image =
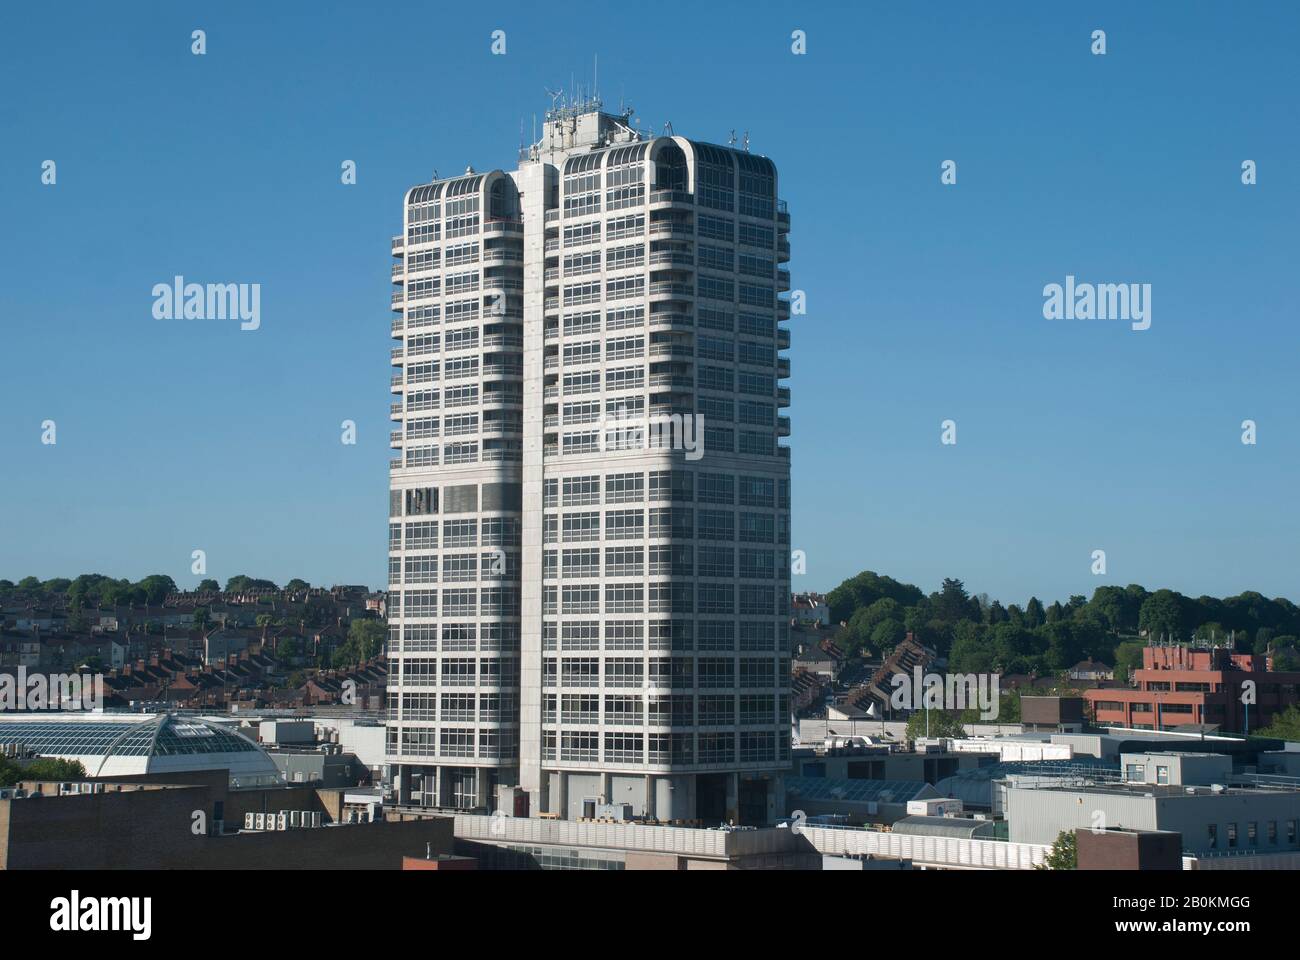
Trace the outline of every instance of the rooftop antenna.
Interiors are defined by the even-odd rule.
[[[744,144],[744,150],[747,154],[749,151],[749,143],[750,139],[748,130],[744,135],[743,146]]]
[[[734,146],[736,139],[735,129],[732,129],[729,136],[728,143],[729,146]]]

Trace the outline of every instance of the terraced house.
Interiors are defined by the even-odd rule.
[[[790,464],[787,378],[789,221],[770,159],[673,135],[649,137],[589,101],[548,111],[541,140],[521,150],[518,169],[466,174],[415,186],[403,198],[402,234],[393,239],[392,459],[390,474],[390,756],[404,805],[491,810],[507,798],[511,814],[580,818],[609,803],[648,818],[765,823],[785,814],[782,771],[789,763],[790,674],[789,649]]]

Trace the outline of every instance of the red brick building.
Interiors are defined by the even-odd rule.
[[[1097,724],[1166,730],[1186,725],[1213,725],[1227,732],[1246,732],[1268,725],[1274,716],[1300,700],[1300,673],[1272,672],[1267,656],[1235,653],[1227,649],[1180,646],[1150,646],[1143,651],[1143,666],[1134,672],[1137,688],[1111,687],[1083,691]],[[1242,703],[1242,694],[1252,682],[1254,686],[1254,702],[1248,706]]]

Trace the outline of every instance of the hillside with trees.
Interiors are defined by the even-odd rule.
[[[1175,640],[1214,639],[1244,653],[1275,653],[1275,670],[1300,669],[1296,648],[1300,629],[1300,608],[1286,598],[1271,599],[1253,591],[1220,599],[1207,596],[1191,598],[1169,589],[1150,591],[1139,585],[1096,587],[1091,598],[1078,594],[1046,605],[1036,597],[1006,606],[984,594],[971,595],[961,580],[946,578],[939,589],[927,595],[919,588],[867,570],[841,583],[826,595],[832,623],[843,623],[835,642],[849,654],[876,659],[910,633],[948,659],[950,671],[1054,675],[1085,659],[1100,660],[1116,668],[1116,679],[1123,679],[1140,661],[1147,637]]]

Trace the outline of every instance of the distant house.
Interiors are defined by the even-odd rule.
[[[824,678],[795,666],[791,680],[792,710],[797,713],[811,707],[821,696],[828,683]]]
[[[803,644],[800,650],[793,660],[792,665],[795,669],[801,669],[832,681],[838,673],[840,664],[836,658],[816,644]]]
[[[1088,659],[1077,663],[1068,671],[1069,679],[1094,682],[1114,679],[1114,673],[1113,668],[1099,661]]]
[[[209,666],[225,664],[230,656],[245,652],[250,644],[250,636],[231,630],[223,628],[213,631],[204,638],[204,663]]]
[[[809,592],[800,594],[793,594],[791,600],[791,615],[794,623],[819,626],[828,626],[830,622],[829,608],[824,595]]]

